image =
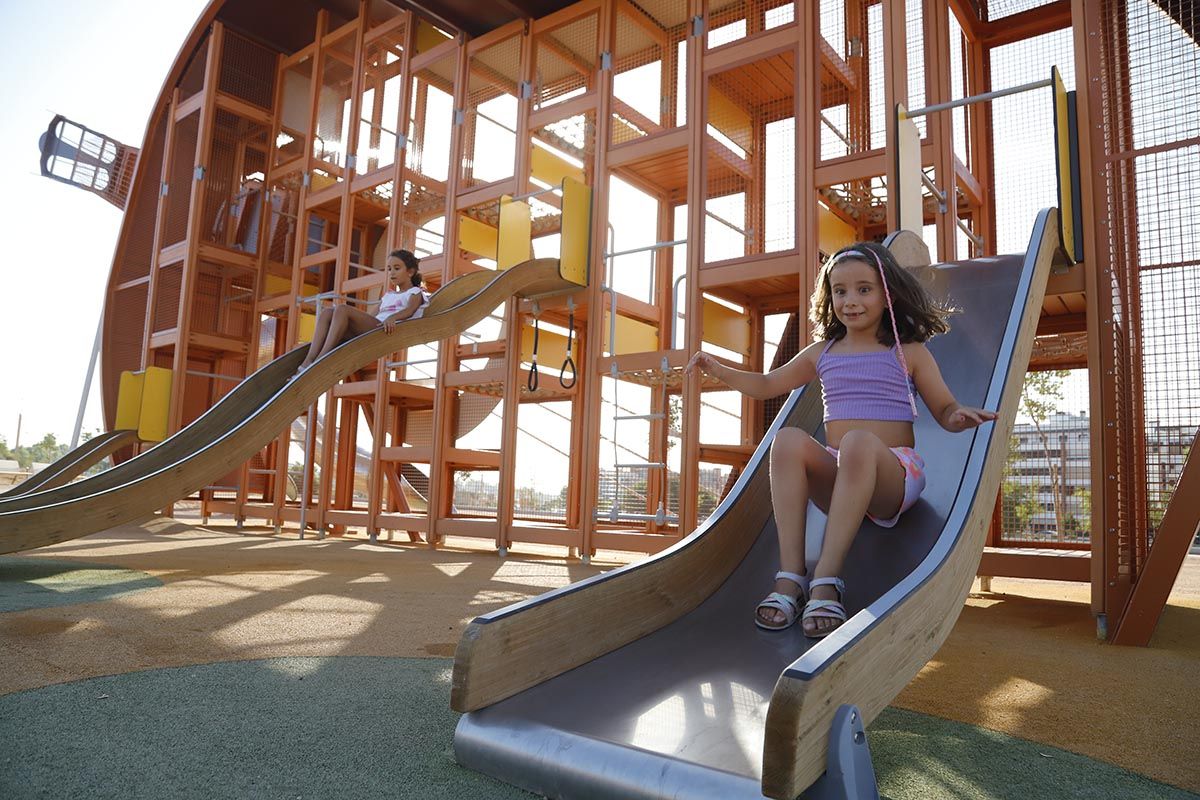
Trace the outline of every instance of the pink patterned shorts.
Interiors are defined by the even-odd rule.
[[[873,522],[881,527],[890,528],[895,526],[900,516],[915,504],[926,486],[925,463],[923,459],[912,447],[893,447],[889,448],[896,457],[905,471],[904,495],[900,509],[893,518],[881,520],[867,513],[867,517]],[[837,458],[839,452],[836,448],[825,446],[825,449]]]

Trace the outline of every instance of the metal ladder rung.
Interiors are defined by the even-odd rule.
[[[619,415],[614,417],[615,421],[636,420],[651,420],[666,419],[666,413],[649,413],[651,414],[633,415]]]

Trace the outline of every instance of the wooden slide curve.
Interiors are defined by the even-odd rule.
[[[136,443],[139,439],[136,430],[115,430],[99,434],[88,440],[16,486],[4,492],[0,492],[0,499],[16,497],[34,492],[46,491],[68,483],[105,458],[126,446]]]
[[[423,318],[402,323],[390,336],[380,328],[344,343],[315,363],[295,380],[289,380],[304,357],[306,347],[298,348],[270,362],[242,382],[197,420],[151,450],[93,477],[55,489],[0,500],[0,553],[16,552],[72,539],[142,518],[229,473],[278,435],[329,387],[349,373],[399,349],[421,343],[445,339],[464,331],[514,295],[533,297],[567,292],[580,287],[560,277],[558,259],[535,259],[502,272],[482,271],[457,278],[435,293]]]
[[[930,344],[960,402],[998,410],[998,421],[965,434],[943,432],[923,407],[916,428],[932,482],[920,502],[890,532],[865,522],[846,564],[848,622],[825,640],[805,639],[798,626],[782,633],[759,632],[752,623],[753,606],[768,590],[778,559],[766,464],[771,442],[781,426],[801,427],[823,440],[820,394],[810,386],[794,392],[726,500],[693,534],[654,557],[477,618],[463,631],[454,662],[451,705],[462,713],[454,744],[459,762],[546,796],[701,797],[797,797],[825,771],[829,726],[839,705],[856,704],[868,724],[936,652],[956,621],[982,553],[1052,262],[1058,258],[1057,210],[1040,212],[1026,254],[926,267],[920,277],[963,308],[948,334]],[[824,517],[810,512],[810,544]]]

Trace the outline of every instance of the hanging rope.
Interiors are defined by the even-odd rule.
[[[527,379],[527,387],[531,393],[537,391],[539,383],[539,376],[537,366],[537,358],[539,343],[539,321],[538,316],[534,315],[534,338],[531,362]]]
[[[577,378],[577,373],[575,364],[572,357],[572,350],[574,327],[574,305],[573,298],[568,298],[568,304],[569,312],[568,335],[566,347],[566,357],[560,372],[559,380],[561,386],[565,389],[570,389],[575,385]],[[566,377],[569,369],[570,375],[569,383]]]

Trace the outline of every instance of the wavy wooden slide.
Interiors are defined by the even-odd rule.
[[[391,336],[379,329],[348,341],[323,357],[296,379],[289,380],[304,357],[305,347],[296,349],[270,362],[246,379],[198,419],[156,447],[98,475],[57,488],[0,499],[0,553],[15,552],[66,541],[144,517],[229,473],[277,436],[316,399],[343,376],[401,348],[452,337],[476,323],[512,296],[535,297],[566,292],[579,288],[560,276],[558,259],[534,259],[499,273],[488,271],[472,273],[450,282],[433,296],[424,317],[400,324]]]
[[[825,772],[831,722],[842,704],[856,705],[866,723],[875,718],[936,652],[956,621],[978,566],[993,510],[1052,261],[1058,257],[1057,210],[1040,213],[1026,254],[916,268],[919,278],[964,311],[929,345],[959,401],[999,411],[999,420],[964,434],[945,433],[922,406],[916,425],[916,441],[927,462],[928,489],[894,530],[864,522],[843,571],[849,620],[825,640],[806,639],[798,625],[784,632],[761,632],[753,623],[754,606],[770,589],[779,562],[767,467],[770,445],[781,426],[800,427],[823,441],[820,389],[802,388],[793,393],[730,494],[696,532],[657,556],[475,619],[465,631],[456,652],[451,705],[463,713],[454,740],[459,763],[545,796],[559,798],[796,798]],[[825,519],[815,509],[809,516],[809,564]]]
[[[0,499],[11,498],[35,492],[45,491],[65,485],[105,458],[124,447],[139,442],[137,432],[132,430],[115,430],[102,433],[90,439],[12,488],[4,492],[0,492]]]

